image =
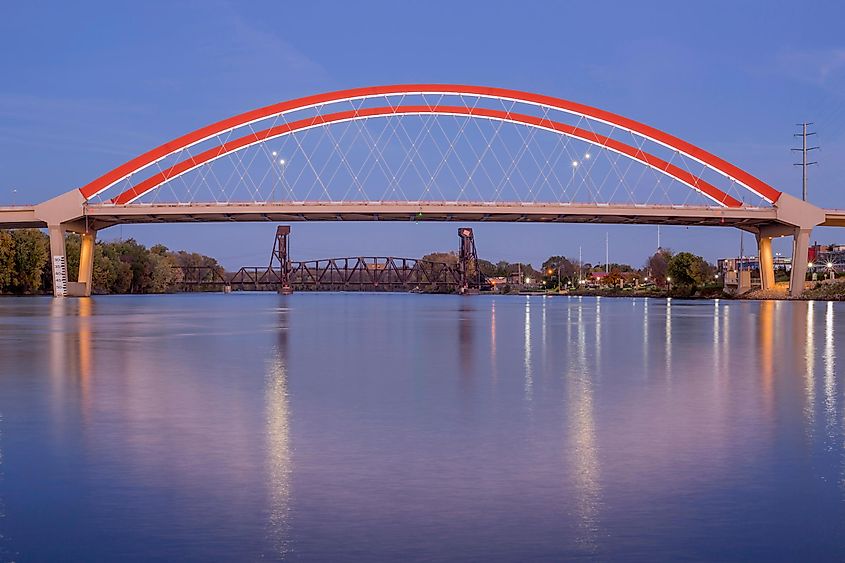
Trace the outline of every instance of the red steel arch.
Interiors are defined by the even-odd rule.
[[[243,113],[196,130],[155,148],[117,167],[79,189],[86,200],[100,193],[131,175],[181,150],[237,128],[274,116],[323,104],[391,95],[441,94],[486,97],[547,107],[595,120],[636,134],[672,149],[718,172],[771,203],[777,202],[781,193],[749,173],[703,149],[669,134],[634,120],[597,108],[553,97],[501,88],[459,85],[415,84],[359,88],[315,95],[275,104]],[[689,177],[675,174],[675,170],[665,168],[664,172],[691,186],[725,206],[733,207],[741,204],[717,189],[690,175],[695,181],[690,184]],[[623,144],[616,150],[653,167],[665,161]],[[561,124],[545,128],[576,136],[575,128]],[[115,203],[130,201],[139,195],[127,196],[125,192],[115,199]],[[623,146],[642,154],[640,158],[633,157]],[[549,121],[527,116],[520,116],[540,121]],[[539,125],[520,121],[534,127]],[[571,129],[566,132],[557,126]],[[135,192],[138,185],[128,191]],[[492,115],[481,117],[500,118]],[[717,191],[707,193],[710,188]],[[501,112],[510,117],[509,112]],[[414,106],[418,109],[425,106]]]

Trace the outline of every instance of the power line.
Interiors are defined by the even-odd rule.
[[[801,128],[801,132],[794,134],[794,137],[802,137],[802,146],[799,148],[792,148],[791,151],[800,151],[802,154],[802,162],[793,164],[802,167],[802,198],[805,202],[807,199],[808,166],[819,164],[816,161],[808,162],[808,155],[810,151],[817,150],[819,146],[811,147],[807,147],[807,138],[817,133],[807,131],[808,126],[813,125],[813,122],[803,122],[796,125]]]

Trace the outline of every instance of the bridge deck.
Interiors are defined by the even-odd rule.
[[[0,228],[38,228],[47,227],[46,223],[36,218],[35,210],[34,206],[0,206]]]
[[[181,205],[177,204],[134,204],[122,206],[106,204],[88,205],[87,216],[98,228],[118,224],[130,223],[270,221],[275,222],[306,221],[432,221],[499,222],[590,223],[647,224],[722,226],[748,228],[776,222],[776,209],[767,207],[728,208],[699,206],[668,206],[545,204],[510,203],[504,204],[470,203],[360,203],[233,203]]]
[[[336,203],[310,202],[278,203],[151,204],[114,205],[110,204],[90,204],[85,207],[85,213],[94,228],[99,229],[118,224],[208,222],[369,221],[433,221],[648,224],[699,226],[725,226],[752,229],[757,226],[776,223],[776,209],[772,207],[753,207],[729,208],[702,206],[652,206],[608,204],[547,204],[513,203],[498,204],[453,202],[435,203],[340,202]],[[37,218],[35,206],[0,206],[0,228],[45,228],[47,223]],[[828,209],[823,226],[845,227],[845,210]]]
[[[822,226],[845,227],[845,209],[825,209],[826,219]]]

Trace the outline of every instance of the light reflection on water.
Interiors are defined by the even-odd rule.
[[[69,299],[0,299],[0,559],[193,559],[513,559],[586,557],[600,559],[834,559],[845,545],[845,410],[836,350],[845,317],[841,304],[817,302],[747,302],[539,297],[257,294]]]
[[[292,467],[289,420],[290,416],[286,367],[288,331],[287,320],[287,309],[283,306],[279,311],[277,345],[268,369],[266,397],[267,401],[267,423],[268,493],[270,504],[269,527],[273,551],[267,555],[271,557],[286,557],[291,551],[290,504],[290,478]]]

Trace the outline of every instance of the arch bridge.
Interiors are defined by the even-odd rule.
[[[824,210],[782,192],[739,167],[695,145],[643,123],[601,109],[554,97],[494,87],[434,84],[415,84],[360,88],[314,95],[255,109],[208,125],[165,143],[114,168],[86,184],[35,206],[0,207],[0,227],[39,227],[49,229],[56,295],[90,295],[96,231],[119,224],[142,223],[269,221],[414,221],[607,223],[735,227],[757,235],[763,288],[774,286],[771,240],[776,236],[794,237],[790,295],[801,295],[807,266],[807,249],[812,228],[819,225],[845,226],[845,211]],[[64,242],[68,230],[83,235],[78,281],[67,281]]]

